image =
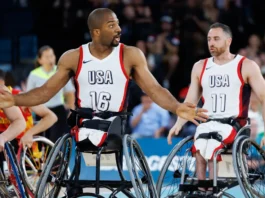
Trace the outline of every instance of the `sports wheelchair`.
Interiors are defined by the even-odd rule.
[[[118,193],[125,194],[126,197],[134,198],[135,197],[139,198],[143,197],[158,198],[156,189],[146,160],[137,142],[128,135],[125,135],[125,130],[128,112],[104,112],[94,113],[91,109],[85,108],[81,108],[73,111],[70,117],[68,125],[90,128],[93,117],[98,117],[104,120],[96,120],[97,124],[97,128],[109,133],[104,143],[98,147],[91,143],[88,138],[85,142],[81,142],[76,141],[74,133],[65,135],[56,142],[49,156],[43,172],[37,185],[35,198],[48,197],[79,197],[86,196],[103,198],[102,193],[100,189],[108,190],[111,198],[116,198]],[[109,181],[101,179],[101,158],[102,154],[114,154],[120,180]],[[80,180],[82,154],[96,154],[95,173],[95,180]],[[126,180],[123,170],[123,154],[124,152],[126,162],[131,181]],[[71,156],[74,155],[74,161],[71,165]],[[80,125],[80,119],[88,119],[84,121]],[[110,118],[115,118],[110,122],[106,120]]]
[[[199,197],[193,193],[195,193],[199,187],[204,188],[212,188],[214,193],[203,197],[227,197],[231,198],[238,197],[227,192],[227,190],[239,185],[243,193],[246,198],[265,197],[265,153],[254,140],[250,139],[250,122],[248,118],[247,124],[242,127],[238,132],[234,142],[232,145],[228,145],[224,148],[215,150],[213,159],[214,165],[214,180],[208,180],[198,181],[196,177],[196,166],[195,157],[192,156],[191,152],[191,148],[193,144],[194,138],[193,136],[188,136],[177,144],[172,150],[166,160],[159,177],[157,184],[157,191],[160,198],[166,198]],[[217,156],[221,154],[222,160],[218,165],[218,171],[217,168]]]

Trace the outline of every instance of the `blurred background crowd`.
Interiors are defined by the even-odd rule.
[[[260,66],[262,73],[265,77],[265,27],[264,23],[265,13],[265,0],[259,0],[123,0],[7,0],[0,0],[0,67],[5,73],[5,84],[24,90],[28,90],[39,84],[33,80],[48,79],[53,72],[58,59],[64,51],[77,47],[91,40],[87,26],[87,16],[94,9],[100,7],[107,7],[113,10],[118,16],[122,30],[121,42],[140,48],[146,56],[148,67],[160,84],[171,92],[177,98],[182,101],[186,95],[190,81],[190,75],[193,64],[199,60],[210,56],[207,46],[207,34],[209,26],[215,22],[226,23],[233,31],[233,40],[231,48],[232,53],[243,55],[253,60]],[[129,123],[129,133],[133,133],[137,137],[157,137],[166,136],[168,131],[177,118],[159,107],[132,82],[130,89],[131,95],[128,109],[134,114]],[[253,137],[258,137],[263,131],[264,125],[262,121],[260,105],[256,96],[252,94],[250,108],[250,115],[252,119]],[[46,104],[51,109],[63,106],[66,110],[73,107],[74,88],[70,85],[62,92],[62,96],[55,99],[54,103]],[[195,125],[188,123],[179,136],[185,136],[195,132]],[[36,66],[40,66],[43,70],[36,72]],[[46,65],[46,61],[54,63],[50,67]],[[61,115],[62,111],[57,109],[57,115]],[[42,51],[38,51],[43,45],[45,49]]]

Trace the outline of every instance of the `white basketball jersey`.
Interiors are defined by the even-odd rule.
[[[102,60],[98,59],[91,54],[89,50],[89,44],[85,44],[80,47],[80,52],[79,63],[75,78],[76,92],[77,106],[85,108],[91,108],[97,112],[102,111],[109,111],[118,112],[124,109],[125,102],[127,95],[127,90],[129,79],[126,73],[123,62],[123,44],[119,44],[118,46],[113,48],[113,50],[110,55],[103,59]]]
[[[248,110],[251,90],[249,85],[245,84],[241,73],[242,63],[245,58],[237,54],[234,59],[227,63],[223,65],[218,65],[213,62],[213,57],[204,60],[204,64],[200,78],[202,89],[202,99],[204,103],[203,108],[208,109],[208,114],[210,118],[225,118],[232,117],[247,118],[248,114]]]

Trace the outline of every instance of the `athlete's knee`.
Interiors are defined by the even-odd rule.
[[[198,164],[206,164],[206,161],[200,153],[200,151],[197,151],[196,154],[196,160]]]

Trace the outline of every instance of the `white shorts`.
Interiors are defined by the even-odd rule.
[[[108,135],[108,131],[104,131],[96,129],[87,128],[83,127],[79,128],[75,128],[73,133],[74,133],[76,141],[79,142],[83,141],[87,139],[89,139],[92,144],[98,147],[100,147],[105,141]],[[112,121],[117,117],[112,117],[104,120],[110,121]],[[95,117],[91,120],[102,120],[104,119],[97,117]],[[86,121],[88,119],[83,119],[82,122]]]
[[[192,150],[193,154],[197,151],[199,151],[202,156],[205,160],[212,160],[213,158],[214,152],[219,149],[224,147],[224,144],[230,144],[233,142],[237,132],[236,131],[232,126],[228,124],[224,124],[216,121],[212,121],[204,123],[203,123],[198,126],[194,137],[195,141]],[[197,139],[197,137],[201,134],[205,133],[209,133],[212,132],[218,132],[222,137],[222,142],[219,141],[215,139],[203,139],[201,138]],[[218,156],[217,160],[220,161],[222,157]]]

